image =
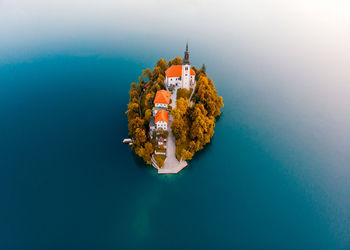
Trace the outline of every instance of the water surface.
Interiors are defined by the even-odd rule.
[[[179,37],[178,23],[188,21],[188,14],[181,20],[175,15],[163,16],[168,3],[156,5],[163,22],[155,29],[156,18],[143,13],[147,5],[134,9],[126,2],[108,5],[88,4],[81,9],[76,6],[54,4],[50,7],[38,0],[32,7],[4,1],[0,29],[5,38],[0,45],[0,200],[0,249],[118,249],[122,248],[183,249],[233,248],[242,249],[348,249],[350,245],[350,171],[350,167],[349,62],[348,33],[344,32],[350,23],[344,11],[349,4],[311,1],[284,6],[268,1],[248,5],[238,0],[232,5],[225,1],[219,6],[208,1],[200,7],[193,8],[191,23]],[[182,56],[186,38],[190,39],[191,62],[199,67],[206,62],[208,74],[214,81],[225,103],[222,115],[217,122],[212,143],[196,155],[187,167],[177,175],[159,175],[137,157],[121,142],[127,135],[126,107],[130,82],[135,81],[145,67],[152,67],[158,58]],[[171,27],[177,35],[164,36],[164,26]],[[134,12],[139,13],[123,27],[120,20],[125,20]],[[52,8],[64,11],[50,15],[43,11]],[[12,20],[15,13],[22,13],[21,19]],[[207,25],[204,33],[201,25]]]

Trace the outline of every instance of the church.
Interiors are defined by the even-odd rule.
[[[182,65],[173,65],[165,71],[166,76],[165,83],[167,89],[171,89],[184,88],[189,89],[194,87],[195,85],[195,75],[196,75],[194,71],[191,67],[189,58],[188,43],[186,45],[186,49]]]

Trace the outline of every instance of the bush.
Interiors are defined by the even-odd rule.
[[[162,144],[161,146],[156,148],[156,151],[159,152],[166,152],[166,150]]]
[[[193,90],[192,88],[188,90],[184,88],[185,89],[178,89],[177,92],[177,99],[183,98],[185,99],[189,99]]]
[[[159,168],[160,166],[160,168],[164,166],[164,163],[166,156],[162,155],[154,155],[154,158],[158,166]]]

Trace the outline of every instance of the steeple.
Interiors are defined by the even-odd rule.
[[[189,55],[188,46],[188,41],[186,44],[186,50],[184,54],[183,63],[183,65],[188,65],[186,64],[190,65]]]

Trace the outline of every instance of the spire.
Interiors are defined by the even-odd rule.
[[[183,60],[183,65],[189,64],[188,65],[190,64],[189,56],[188,45],[188,41],[186,44],[186,49]]]

